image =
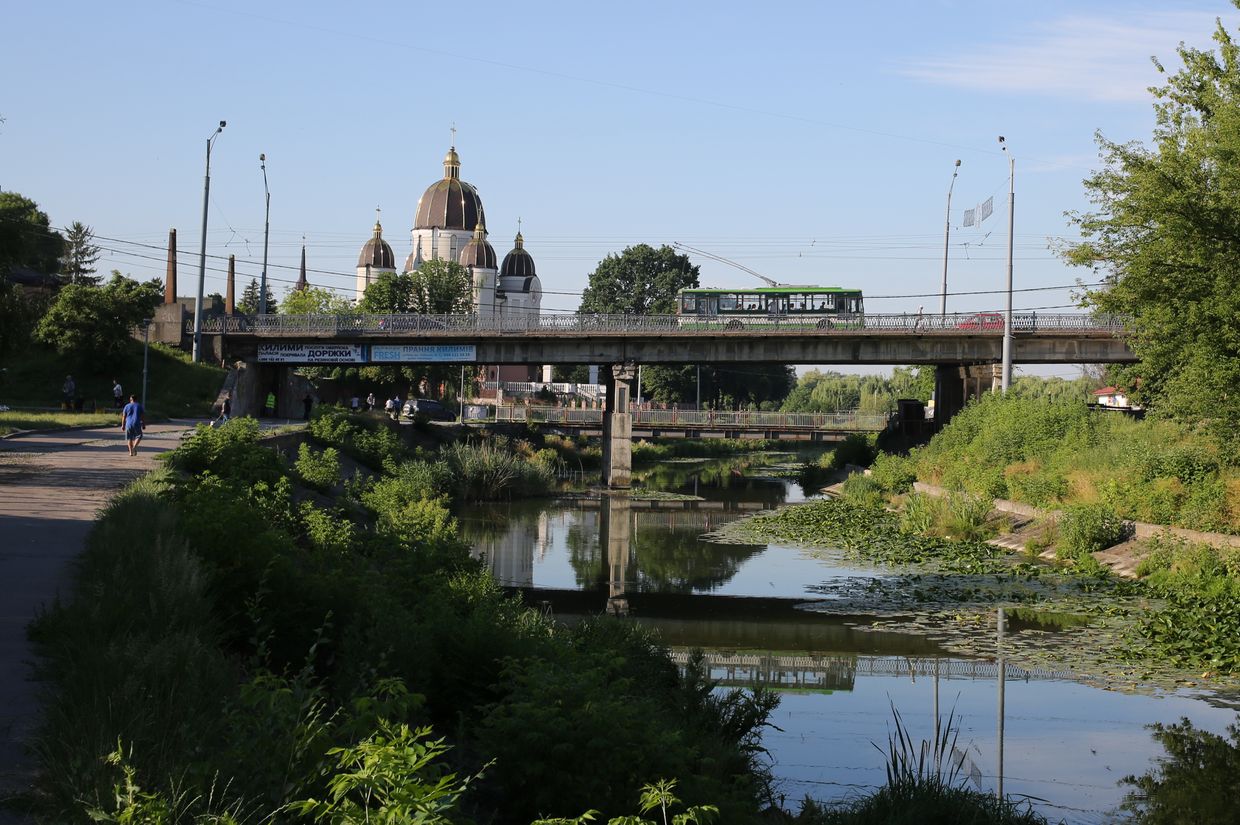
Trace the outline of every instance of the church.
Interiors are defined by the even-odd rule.
[[[459,156],[453,145],[444,157],[444,176],[427,187],[417,204],[411,238],[411,250],[401,272],[415,272],[425,261],[442,259],[458,261],[469,272],[473,287],[474,311],[485,320],[510,317],[537,317],[540,311],[542,292],[534,261],[524,246],[524,239],[519,229],[512,248],[497,266],[497,254],[488,240],[483,203],[475,187],[461,179]],[[376,220],[372,236],[361,249],[356,270],[356,290],[359,301],[366,288],[382,274],[396,272],[396,259],[391,246],[383,239],[381,224]],[[538,382],[541,370],[536,366],[485,367],[478,378],[483,381]]]

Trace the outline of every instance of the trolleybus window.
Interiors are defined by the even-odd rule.
[[[732,311],[738,309],[738,297],[734,294],[719,294],[719,311]]]

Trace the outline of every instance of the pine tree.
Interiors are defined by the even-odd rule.
[[[101,279],[95,275],[95,266],[101,254],[99,247],[93,244],[93,229],[76,220],[68,229],[66,233],[64,254],[61,265],[61,274],[67,283],[93,286],[97,286]]]
[[[236,306],[236,310],[240,313],[249,315],[258,314],[260,290],[257,278],[252,278],[250,283],[244,289],[241,297]],[[274,295],[268,286],[267,295],[267,307],[268,313],[277,313],[278,305]]]

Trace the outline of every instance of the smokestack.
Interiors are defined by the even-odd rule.
[[[165,305],[175,303],[177,298],[177,268],[176,229],[172,227],[169,231],[164,301]]]

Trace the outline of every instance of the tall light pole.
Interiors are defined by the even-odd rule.
[[[195,304],[192,357],[193,362],[198,363],[201,358],[201,335],[202,307],[205,279],[205,254],[208,213],[210,173],[210,156],[213,143],[226,125],[226,121],[221,120],[218,127],[207,140],[206,157],[206,170],[204,180],[204,191],[200,253],[199,273]]]
[[[998,140],[1009,161],[1009,205],[1008,220],[1006,309],[1005,313],[1001,376],[1001,389],[1005,394],[1010,386],[1011,381],[1013,340],[1012,333],[1013,274],[1014,210],[1014,157],[1008,150],[1004,137],[999,135]]]
[[[264,239],[263,262],[260,283],[258,312],[262,315],[267,314],[267,275],[269,228],[269,218],[270,196],[265,165],[265,153],[261,153],[260,158],[260,165],[263,173],[265,196],[265,216]]]
[[[958,174],[958,170],[962,160],[956,159],[947,197],[944,250],[943,275],[940,308],[941,318],[945,317],[948,276],[948,264],[950,229],[950,207],[954,184]]]

